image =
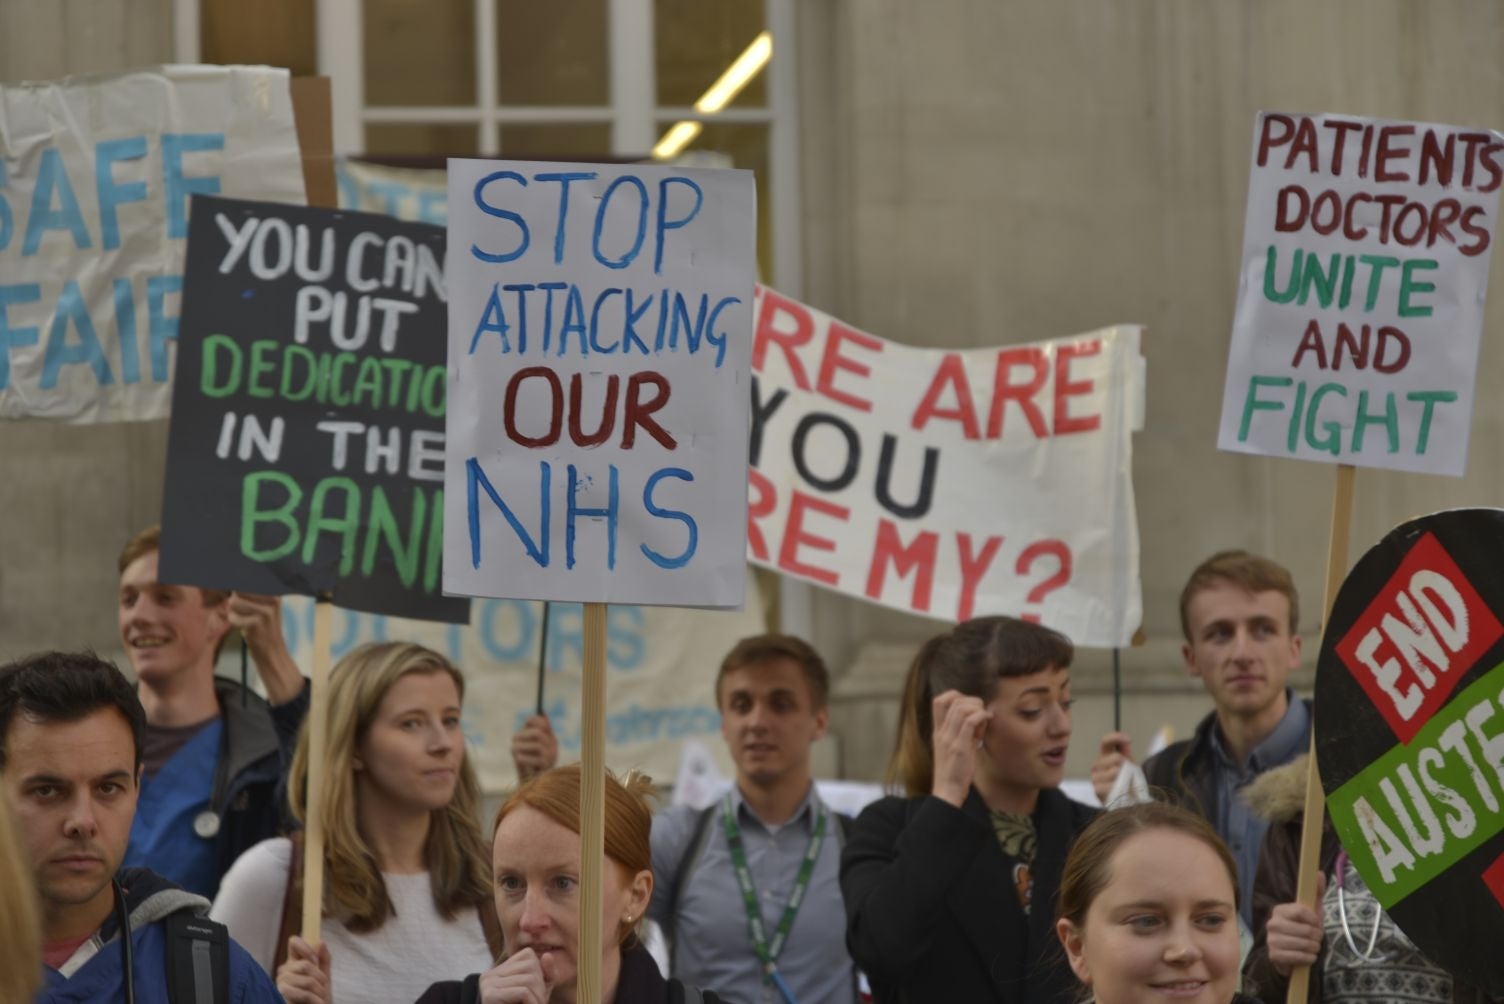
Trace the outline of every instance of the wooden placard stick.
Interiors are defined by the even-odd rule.
[[[577,1000],[583,1003],[601,1000],[603,942],[602,919],[602,888],[604,853],[606,605],[602,603],[585,603],[583,624],[582,750],[581,767],[581,870]]]
[[[1320,905],[1316,901],[1320,863],[1319,859],[1324,816],[1324,795],[1317,766],[1314,721],[1312,724],[1307,770],[1297,888],[1297,901],[1320,914]],[[1337,467],[1332,507],[1322,613],[1322,626],[1325,631],[1337,593],[1346,574],[1354,487],[1355,467],[1344,464]],[[1309,992],[1310,966],[1300,966],[1292,970],[1287,993],[1287,1004],[1306,1004]]]
[[[297,77],[290,80],[290,90],[301,157],[308,205],[326,208],[337,208],[337,189],[332,134],[331,82],[329,77]]]
[[[317,946],[321,939],[325,830],[322,810],[327,754],[329,677],[332,654],[332,621],[333,605],[329,597],[320,595],[315,606],[312,670],[309,686],[311,698],[307,721],[309,737],[303,862],[304,860],[301,937],[311,945]]]
[[[328,595],[320,595],[315,606],[310,702],[308,715],[309,745],[304,839],[301,937],[315,947],[321,941],[325,833],[322,806],[327,754],[329,674],[332,657],[332,601]],[[291,79],[290,86],[309,205],[333,208],[337,205],[334,173],[330,81],[325,77]]]

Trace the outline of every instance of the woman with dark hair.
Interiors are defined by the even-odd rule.
[[[1237,994],[1240,952],[1236,866],[1227,846],[1203,818],[1178,806],[1149,802],[1110,811],[1089,824],[1070,851],[1061,877],[1056,932],[1073,970],[1096,1004],[1132,1004],[1170,999],[1198,1004],[1258,1004],[1254,999]]]
[[[910,797],[888,797],[868,807],[853,825],[843,853],[841,879],[848,915],[847,943],[853,958],[868,977],[880,1004],[919,1004],[932,1001],[1063,1002],[1071,999],[1074,980],[1060,952],[1053,929],[1054,900],[1068,845],[1098,811],[1074,802],[1059,791],[1071,729],[1069,668],[1074,650],[1067,638],[1047,628],[1005,616],[970,619],[924,645],[909,672],[897,744],[888,774]]]

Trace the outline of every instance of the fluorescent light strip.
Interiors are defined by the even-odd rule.
[[[772,37],[769,31],[763,31],[694,104],[695,109],[704,114],[713,114],[725,108],[768,63],[772,55]],[[683,119],[670,128],[653,148],[654,159],[665,160],[675,157],[702,132],[701,123]]]
[[[655,159],[668,160],[676,156],[703,131],[701,124],[694,121],[685,120],[677,123],[668,130],[655,146],[652,152]]]

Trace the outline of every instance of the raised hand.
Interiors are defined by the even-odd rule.
[[[934,698],[932,709],[933,732],[932,741],[934,760],[932,791],[934,795],[959,808],[965,801],[975,773],[977,752],[992,715],[979,698],[964,695],[951,689]]]

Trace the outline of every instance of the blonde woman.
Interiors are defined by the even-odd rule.
[[[464,681],[460,671],[438,653],[409,643],[380,643],[359,647],[337,663],[330,675],[329,740],[321,815],[326,833],[323,943],[317,953],[292,933],[301,929],[301,842],[279,838],[254,846],[228,872],[211,913],[275,978],[289,1004],[413,1001],[434,981],[458,972],[489,968],[499,948],[486,845],[478,824],[479,786],[466,755],[460,723]],[[310,741],[305,727],[292,762],[289,785],[294,815],[304,820]]]
[[[0,898],[0,1001],[30,1001],[41,983],[42,963],[40,918],[34,888],[32,871],[18,840],[15,827],[4,799],[0,797],[0,890],[7,891]]]

